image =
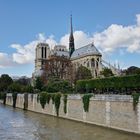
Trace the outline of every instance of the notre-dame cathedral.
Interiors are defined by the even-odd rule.
[[[67,46],[62,45],[58,45],[54,46],[54,49],[50,49],[50,48],[49,44],[41,42],[36,47],[35,67],[35,72],[33,73],[33,77],[36,77],[41,75],[43,71],[43,65],[45,65],[45,61],[49,59],[51,55],[60,56],[64,56],[71,60],[71,61],[73,65],[76,69],[81,65],[87,67],[91,72],[93,78],[95,78],[99,76],[101,71],[102,71],[104,67],[102,57],[102,55],[95,46],[94,43],[87,44],[86,46],[82,46],[78,49],[75,49],[74,39],[72,21],[72,15],[71,17],[71,27],[69,39],[69,50],[67,50]],[[110,65],[110,67],[115,75],[117,75],[119,74],[117,69],[114,67]]]

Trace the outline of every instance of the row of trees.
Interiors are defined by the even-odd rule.
[[[132,75],[128,76],[114,77],[113,77],[98,79],[85,80],[81,80],[77,81],[76,88],[77,86],[77,91],[82,92],[80,93],[84,92],[88,92],[101,93],[107,93],[105,92],[110,93],[108,92],[115,93],[123,93],[130,94],[134,92],[140,92],[140,75]]]
[[[33,92],[33,88],[30,84],[29,79],[26,79],[22,78],[15,81],[13,81],[11,77],[9,75],[5,74],[3,74],[2,76],[1,74],[0,81],[0,92],[18,92],[22,93],[27,92],[31,93]]]

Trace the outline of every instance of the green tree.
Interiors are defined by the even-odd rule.
[[[22,92],[33,93],[34,93],[34,88],[30,85],[25,85],[27,86],[23,86],[23,87],[22,90],[23,88]]]
[[[92,77],[91,71],[87,68],[84,66],[80,66],[77,71],[76,74],[76,81],[79,80],[87,79],[91,79]]]
[[[8,75],[7,74],[3,74],[2,76],[1,74],[0,81],[0,91],[7,91],[9,84],[10,86],[13,82],[12,78]]]
[[[41,78],[42,77],[37,77],[35,81],[35,89],[37,89],[41,91],[42,91],[44,84]]]
[[[111,69],[107,68],[104,68],[102,72],[101,70],[101,73],[99,73],[105,77],[115,76],[113,75],[115,74],[113,74]]]
[[[47,92],[53,93],[56,92],[68,93],[68,92],[72,91],[72,89],[69,82],[68,81],[56,78],[53,78],[49,80],[47,84],[47,89],[46,87]]]
[[[9,91],[13,93],[21,92],[22,86],[18,83],[15,82],[11,84],[8,88]]]
[[[124,70],[124,72],[127,76],[128,75],[140,74],[140,68],[133,66],[129,67],[128,69]]]

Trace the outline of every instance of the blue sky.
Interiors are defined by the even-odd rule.
[[[69,20],[71,12],[73,16],[74,36],[75,36],[76,48],[78,48],[89,43],[94,40],[96,46],[103,54],[103,58],[107,61],[113,64],[119,62],[121,68],[125,68],[134,65],[140,67],[140,24],[140,0],[73,0],[25,0],[21,1],[17,0],[0,0],[0,74],[7,73],[12,76],[13,75],[25,75],[30,76],[34,70],[34,52],[35,46],[38,41],[44,40],[50,43],[51,47],[55,44],[62,44],[67,45],[68,41],[69,26]]]

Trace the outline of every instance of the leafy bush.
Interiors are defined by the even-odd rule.
[[[70,92],[72,89],[69,82],[65,80],[54,78],[56,79],[53,79],[49,80],[46,88],[46,91],[50,93],[54,93],[58,92],[65,93]]]
[[[124,88],[126,89],[128,88],[132,90],[135,89],[139,89],[140,85],[140,75],[134,75],[132,76],[127,76],[117,77],[113,77],[98,79],[85,80],[81,80],[77,81],[76,85],[77,89],[77,91],[81,92],[81,93],[86,91],[88,87],[89,92],[90,91],[99,90],[101,91],[102,90],[107,90],[105,89],[110,90],[108,89],[119,90]]]

